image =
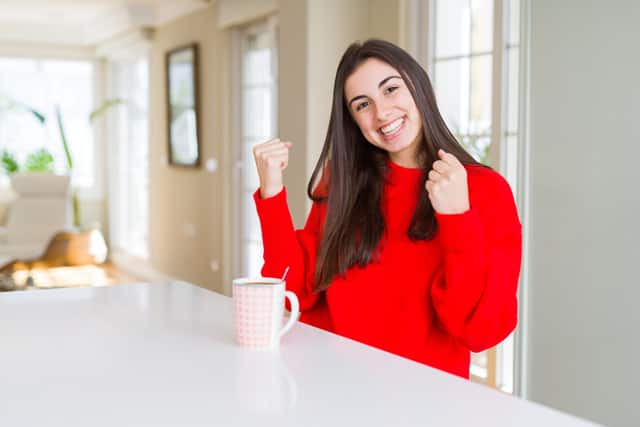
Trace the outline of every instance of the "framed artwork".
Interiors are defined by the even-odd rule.
[[[174,49],[166,53],[166,78],[168,137],[168,157],[170,165],[185,167],[200,167],[199,120],[198,53],[198,47],[196,43]]]

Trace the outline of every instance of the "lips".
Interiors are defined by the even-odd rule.
[[[405,119],[406,118],[402,117],[395,120],[389,124],[380,128],[381,133],[385,134],[383,135],[388,135],[392,133],[399,128],[403,123]]]
[[[378,131],[385,140],[389,140],[395,138],[403,129],[406,122],[406,116],[403,116],[380,128]]]

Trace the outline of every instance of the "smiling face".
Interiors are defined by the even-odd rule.
[[[418,167],[417,154],[419,145],[422,138],[422,121],[414,100],[407,86],[397,70],[388,64],[376,58],[371,58],[363,62],[345,81],[345,98],[350,112],[366,140],[373,145],[387,151],[391,160],[398,165],[414,168]]]

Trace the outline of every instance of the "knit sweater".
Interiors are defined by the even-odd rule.
[[[433,240],[413,242],[408,238],[407,231],[417,204],[417,186],[423,187],[420,170],[401,167],[390,161],[382,198],[382,211],[386,226],[376,259],[364,267],[355,266],[348,269],[345,275],[336,275],[325,292],[312,293],[316,256],[326,213],[326,202],[314,202],[303,230],[294,230],[286,199],[286,189],[271,198],[261,199],[257,190],[254,197],[261,225],[264,248],[263,276],[279,278],[288,265],[287,288],[296,293],[300,301],[302,321],[363,343],[463,377],[469,378],[470,352],[478,352],[499,344],[514,328],[517,321],[517,304],[516,293],[521,261],[521,228],[512,194],[506,181],[496,172],[480,166],[466,166],[469,192],[470,210],[459,214],[436,214],[437,232]]]

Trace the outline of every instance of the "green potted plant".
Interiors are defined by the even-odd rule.
[[[44,172],[53,170],[54,160],[50,152],[44,148],[30,154],[24,167],[24,171],[37,171]],[[0,112],[6,111],[11,112],[24,112],[29,113],[42,125],[46,124],[46,116],[39,111],[25,104],[4,96],[0,95]],[[74,166],[74,161],[72,153],[70,149],[62,115],[59,105],[55,105],[56,122],[60,136],[65,156],[65,161],[68,172],[71,176]],[[125,102],[123,99],[117,98],[113,99],[108,99],[90,113],[88,120],[92,124],[112,108]],[[22,169],[14,154],[4,149],[0,161],[6,173],[12,173]],[[73,226],[77,227],[81,227],[81,219],[80,208],[77,190],[75,188],[72,192]]]
[[[11,174],[22,170],[30,172],[53,172],[54,158],[49,151],[44,147],[29,154],[26,160],[25,165],[21,167],[15,154],[4,148],[0,157],[0,163],[6,174]],[[0,95],[0,113],[10,112],[15,113],[28,113],[41,125],[45,125],[46,121],[46,117],[39,111],[25,104],[12,99],[4,95]]]
[[[56,120],[65,155],[66,165],[70,175],[73,173],[74,162],[67,138],[61,111],[59,105],[55,105]],[[105,114],[111,108],[124,103],[123,99],[116,98],[104,101],[101,105],[90,113],[89,118],[89,122],[92,124],[99,118]],[[77,190],[73,189],[72,194],[73,222],[75,227],[80,227],[81,223],[80,218],[80,208]]]

